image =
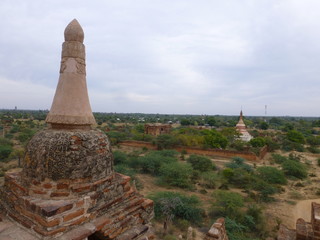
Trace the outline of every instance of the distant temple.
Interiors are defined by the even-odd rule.
[[[253,138],[248,131],[247,132],[246,126],[243,120],[243,114],[241,109],[240,116],[239,120],[236,126],[237,131],[240,133],[240,140],[247,142],[251,140]]]
[[[171,126],[170,124],[166,124],[156,123],[154,124],[145,124],[145,133],[151,135],[157,136],[163,134],[169,134],[171,130]]]

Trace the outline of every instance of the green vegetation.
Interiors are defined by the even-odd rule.
[[[297,161],[291,160],[288,159],[282,163],[282,169],[285,175],[293,177],[300,179],[303,179],[307,177],[307,170],[304,164],[301,163]]]
[[[190,156],[187,160],[192,166],[194,170],[198,170],[199,171],[204,172],[212,170],[216,169],[215,168],[215,166],[209,158],[203,156],[195,155],[190,155]]]
[[[177,232],[185,234],[189,225],[208,227],[220,216],[225,217],[229,240],[265,239],[271,234],[266,229],[263,205],[268,206],[268,202],[278,198],[277,194],[285,190],[289,197],[288,203],[292,204],[305,197],[297,189],[302,189],[317,176],[311,169],[320,167],[320,161],[317,155],[313,155],[312,160],[304,158],[305,152],[300,155],[293,151],[304,152],[308,151],[310,155],[320,153],[320,118],[279,117],[245,117],[245,122],[251,135],[256,137],[249,142],[241,141],[235,127],[239,116],[174,115],[144,114],[94,113],[99,129],[107,134],[113,147],[114,163],[115,171],[130,176],[138,189],[143,189],[144,177],[154,185],[154,189],[145,188],[155,202],[156,220],[166,224],[165,232],[160,239],[177,239]],[[12,160],[21,160],[24,154],[24,148],[33,134],[47,126],[44,122],[47,111],[14,111],[0,110],[0,177],[8,169],[2,166]],[[191,148],[208,149],[214,148],[259,153],[262,147],[267,146],[269,152],[276,151],[270,160],[270,166],[267,158],[263,167],[261,163],[253,164],[240,157],[233,158],[225,165],[218,161],[215,166],[211,158],[195,155],[188,155],[186,149],[180,153],[173,150],[177,145],[183,149]],[[144,123],[172,123],[172,129],[170,133],[158,136],[152,136],[144,133]],[[122,148],[120,143],[125,140],[147,141],[160,151],[152,151],[144,147],[135,151]],[[157,187],[170,191],[160,192]],[[318,195],[320,191],[316,188],[313,193]]]
[[[285,177],[284,173],[278,169],[274,167],[268,166],[265,166],[257,168],[257,174],[261,179],[270,184],[285,184],[287,183],[287,179]]]
[[[173,218],[182,219],[186,220],[197,225],[201,224],[203,217],[204,210],[200,208],[201,204],[199,199],[195,196],[187,196],[183,194],[175,192],[157,192],[148,196],[148,197],[154,200],[154,204],[155,218],[160,219],[166,218],[166,215],[173,215]],[[167,206],[171,203],[173,203],[174,207]],[[166,209],[169,208],[169,211]]]

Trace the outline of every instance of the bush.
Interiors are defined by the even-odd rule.
[[[9,140],[5,138],[0,137],[0,147],[2,145],[6,145],[13,146],[13,143]]]
[[[287,132],[287,139],[292,142],[303,144],[305,143],[305,139],[302,133],[299,132],[295,130],[291,130]]]
[[[194,155],[192,155],[186,160],[192,165],[193,169],[198,170],[203,172],[205,171],[209,171],[216,168],[215,167],[215,166],[209,158],[202,156]]]
[[[234,218],[238,217],[240,213],[239,212],[240,208],[244,206],[244,202],[243,197],[239,194],[234,192],[219,190],[218,190],[214,192],[213,196],[214,196],[216,201],[213,205],[213,211],[219,216]]]
[[[191,187],[191,180],[193,172],[193,171],[192,167],[188,164],[177,162],[170,162],[172,163],[163,164],[160,169],[160,175],[162,182],[171,186],[186,188]]]
[[[273,200],[274,199],[269,196],[274,194],[277,192],[277,188],[276,188],[270,184],[263,180],[257,177],[256,177],[251,181],[251,185],[253,189],[259,192],[260,201],[267,202],[269,202]]]
[[[154,154],[165,157],[176,157],[179,153],[177,151],[173,150],[163,150],[159,151],[155,151]]]
[[[118,151],[114,151],[113,154],[114,159],[114,163],[115,165],[119,164],[123,164],[127,162],[127,155],[123,152]]]
[[[204,135],[205,143],[208,147],[215,148],[220,148],[225,149],[228,144],[228,139],[219,132],[214,129],[210,130],[203,130],[202,132]]]
[[[261,137],[256,137],[258,138],[254,138],[249,141],[249,144],[253,147],[262,147],[266,144],[266,140],[265,139]]]
[[[8,158],[11,153],[13,149],[12,150],[12,146],[8,145],[0,145],[0,161]]]
[[[175,218],[182,219],[189,221],[189,222],[198,224],[202,221],[204,210],[200,208],[201,204],[200,200],[195,196],[187,196],[183,194],[176,192],[157,192],[148,196],[148,197],[154,201],[154,210],[156,219],[161,219],[165,217],[165,213],[163,211],[163,204],[166,204],[166,202],[169,202],[174,199],[179,199],[177,206],[171,209],[173,214]]]
[[[176,145],[177,141],[172,135],[166,134],[161,134],[163,135],[159,135],[156,139],[156,141],[155,141],[157,146],[159,150],[163,149],[170,148],[174,147]]]
[[[214,189],[216,186],[219,179],[218,175],[216,173],[212,172],[205,172],[201,175],[202,181],[202,183],[201,183],[204,187]]]
[[[141,167],[142,171],[142,172],[157,175],[161,174],[160,173],[160,169],[163,164],[165,164],[175,162],[178,160],[174,157],[162,156],[163,153],[167,153],[169,152],[157,151],[153,151],[155,152],[151,152],[145,156],[139,158],[139,163]]]
[[[272,154],[272,157],[275,162],[279,164],[281,164],[288,159],[288,158],[279,154]]]
[[[287,182],[287,181],[283,172],[274,167],[268,166],[265,166],[257,168],[257,173],[259,178],[260,178],[268,183],[273,184],[286,184]]]
[[[233,158],[232,158],[231,162],[226,164],[225,166],[232,169],[243,169],[249,172],[252,172],[252,166],[248,165],[249,164],[244,163],[245,161],[246,160],[240,157],[235,157]]]
[[[307,171],[305,165],[302,164],[302,163],[292,160],[287,160],[282,163],[282,171],[283,171],[285,175],[290,176],[301,179],[303,179],[307,177]]]

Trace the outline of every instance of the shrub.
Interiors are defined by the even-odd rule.
[[[0,145],[7,145],[12,146],[13,144],[11,141],[5,138],[0,137]]]
[[[175,144],[176,146],[177,141],[172,135],[166,134],[161,134],[163,135],[159,135],[156,139],[156,144],[159,150],[168,148],[172,148]]]
[[[287,132],[287,139],[292,142],[303,144],[305,143],[305,139],[302,133],[299,132],[295,130],[291,130]]]
[[[170,162],[172,163],[163,164],[160,169],[160,173],[162,182],[171,186],[186,188],[191,187],[191,179],[193,171],[192,167],[188,164],[177,162]]]
[[[258,138],[254,138],[249,141],[249,144],[253,147],[262,147],[266,144],[266,140],[265,139],[261,137],[256,137]]]
[[[12,150],[12,146],[8,145],[0,145],[0,161],[8,158],[13,149]]]
[[[257,173],[260,178],[268,183],[273,184],[286,184],[287,182],[287,181],[283,172],[274,167],[268,166],[265,166],[257,168]]]
[[[164,238],[164,240],[177,240],[177,238],[173,235],[166,235]]]
[[[176,207],[171,209],[172,211],[171,213],[177,218],[186,220],[190,222],[199,224],[202,220],[204,212],[200,207],[201,203],[196,196],[187,196],[183,194],[176,192],[156,192],[147,197],[151,198],[154,202],[154,210],[156,219],[160,219],[165,217],[163,210],[163,204],[169,202],[174,199],[179,199],[179,203]],[[168,199],[169,201],[163,201]]]
[[[159,151],[156,151],[152,153],[154,154],[165,157],[176,157],[179,153],[177,151],[173,150],[163,150]]]
[[[114,163],[115,165],[120,164],[125,164],[123,163],[127,162],[127,155],[123,152],[118,151],[114,151],[113,154],[114,159]]]
[[[193,169],[198,170],[203,172],[205,171],[209,171],[216,168],[215,167],[215,166],[209,158],[202,156],[194,155],[192,155],[186,160],[192,165]]]
[[[245,161],[246,160],[240,157],[235,157],[233,158],[232,158],[231,162],[226,164],[225,166],[232,169],[243,169],[249,172],[252,172],[252,166],[248,165],[249,164],[244,163]]]
[[[202,133],[204,134],[205,144],[210,147],[213,148],[220,148],[225,149],[228,144],[228,139],[219,132],[214,129],[210,130],[203,130]]]
[[[160,173],[160,169],[163,164],[165,164],[175,162],[177,161],[177,159],[172,157],[164,156],[162,156],[160,155],[164,153],[161,151],[157,152],[158,151],[152,152],[151,152],[145,156],[139,158],[140,162],[139,163],[141,166],[142,172],[157,175],[161,174]]]
[[[287,160],[282,163],[282,171],[283,171],[285,175],[290,176],[301,179],[303,179],[307,177],[307,171],[305,165],[302,164],[302,163],[292,160]]]
[[[234,192],[219,190],[218,190],[214,192],[213,196],[214,196],[216,201],[213,205],[213,211],[217,213],[219,215],[217,216],[222,216],[232,218],[238,217],[240,208],[244,206],[244,202],[243,197],[239,194]]]
[[[216,173],[212,172],[204,172],[201,176],[203,183],[202,181],[202,185],[204,185],[204,187],[214,189],[216,186],[219,179],[218,175]]]
[[[24,129],[23,131],[19,133],[18,138],[17,136],[18,140],[22,143],[25,143],[31,139],[31,138],[35,133],[35,131],[30,129]]]
[[[281,164],[288,159],[288,158],[279,154],[272,154],[272,157],[275,162],[279,164]]]
[[[276,188],[270,184],[263,180],[257,177],[256,177],[251,181],[251,185],[253,189],[259,192],[260,201],[267,202],[269,202],[273,200],[274,199],[269,196],[274,194],[277,192],[277,188]]]

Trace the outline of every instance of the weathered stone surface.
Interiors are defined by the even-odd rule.
[[[92,113],[88,95],[86,80],[85,46],[83,45],[84,33],[78,21],[74,19],[65,29],[65,41],[62,46],[61,63],[59,81],[51,108],[49,114],[47,115],[46,122],[51,124],[52,128],[58,128],[69,129],[71,128],[82,129],[86,126],[89,127],[96,123]]]
[[[80,25],[75,20],[67,26],[65,33],[66,41],[63,46],[62,58],[59,82],[51,110],[46,120],[51,124],[51,128],[37,133],[27,144],[22,172],[6,173],[4,187],[0,189],[0,207],[11,219],[27,228],[35,238],[44,240],[53,239],[84,240],[92,234],[108,239],[118,240],[123,239],[152,239],[149,223],[153,215],[153,201],[143,198],[130,183],[130,177],[115,173],[113,169],[113,158],[107,136],[98,130],[92,130],[91,126],[95,121],[92,114],[87,94],[85,74],[85,60],[83,40],[83,32]],[[13,235],[0,235],[0,237],[7,237],[17,240]]]
[[[224,218],[219,218],[211,227],[208,232],[205,238],[205,240],[228,240],[227,232],[226,231],[225,226],[225,222]]]
[[[292,229],[287,228],[285,225],[281,224],[277,235],[277,240],[296,240],[296,231]]]
[[[109,140],[105,134],[98,130],[92,130],[88,131],[78,130],[69,131],[65,130],[52,130],[44,130],[36,134],[30,141],[27,146],[26,153],[23,163],[23,173],[24,185],[28,185],[32,184],[32,180],[36,180],[36,182],[43,182],[47,179],[56,181],[62,179],[83,179],[87,178],[93,181],[99,180],[112,174],[113,172],[113,160],[111,152]],[[67,183],[63,183],[65,188]],[[26,189],[19,189],[23,191]]]

